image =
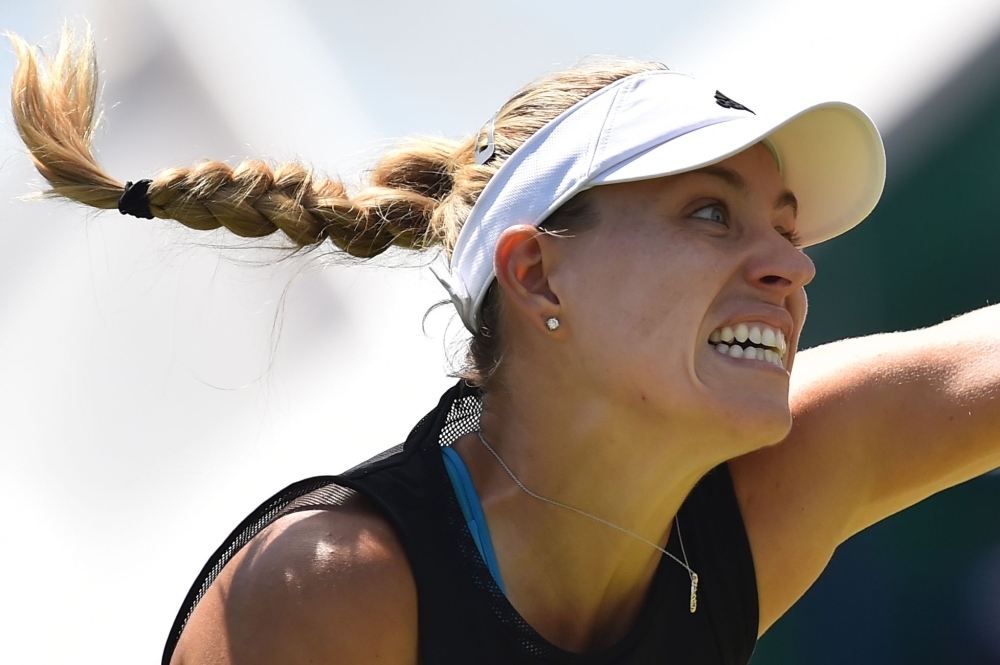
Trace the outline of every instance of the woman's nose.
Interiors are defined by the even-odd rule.
[[[746,264],[747,278],[749,282],[763,289],[779,293],[783,297],[803,287],[811,281],[815,275],[815,265],[809,257],[796,247],[777,229],[770,227],[769,231],[758,234],[752,254]]]

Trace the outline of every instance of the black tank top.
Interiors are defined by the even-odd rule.
[[[357,491],[369,499],[393,525],[405,549],[417,588],[419,656],[422,665],[476,664],[481,665],[638,665],[672,663],[678,665],[746,665],[752,655],[758,631],[758,597],[751,553],[727,464],[714,468],[693,489],[678,512],[689,562],[700,578],[697,613],[688,612],[690,583],[687,571],[666,556],[662,557],[638,619],[625,637],[608,649],[586,654],[573,654],[546,641],[521,617],[498,588],[472,538],[444,466],[440,448],[477,429],[481,405],[480,393],[461,382],[445,393],[437,407],[419,422],[404,443],[341,475],[312,478],[293,484],[267,501],[243,521],[207,562],[185,599],[169,634],[162,663],[168,665],[178,639],[193,609],[228,561],[263,528],[285,514],[339,506]],[[670,538],[666,549],[682,559],[676,538]]]

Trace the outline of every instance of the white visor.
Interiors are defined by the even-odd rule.
[[[437,276],[449,292],[467,329],[477,331],[479,311],[494,277],[495,246],[503,230],[519,224],[538,225],[574,195],[593,186],[662,177],[689,171],[722,161],[765,139],[777,158],[783,181],[798,199],[797,233],[803,246],[814,245],[851,229],[870,213],[881,195],[885,177],[885,153],[876,126],[861,110],[847,103],[832,101],[780,113],[753,112],[708,86],[677,72],[661,70],[624,77],[579,102],[537,131],[503,163],[484,189],[461,230],[452,255],[449,274]]]

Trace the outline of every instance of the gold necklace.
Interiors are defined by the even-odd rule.
[[[499,463],[521,490],[536,499],[576,513],[626,534],[652,547],[675,561],[686,569],[690,578],[690,600],[689,607],[690,613],[695,613],[697,608],[697,593],[699,578],[689,565],[680,530],[678,518],[675,514],[674,520],[680,546],[682,551],[683,561],[655,543],[639,535],[611,522],[564,503],[540,495],[527,488],[516,476],[494,449],[490,446],[480,430],[476,432],[481,442]]]

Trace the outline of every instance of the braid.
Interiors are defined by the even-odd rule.
[[[453,188],[454,155],[461,143],[439,139],[423,139],[389,154],[373,168],[370,185],[351,197],[342,183],[317,176],[300,164],[284,164],[274,168],[258,159],[245,161],[235,168],[219,161],[205,161],[191,167],[166,169],[151,180],[146,196],[152,216],[176,221],[192,229],[209,230],[224,227],[240,237],[257,238],[281,231],[297,246],[314,245],[328,239],[350,255],[368,259],[393,245],[420,250],[440,242],[445,235],[431,229],[434,213]],[[99,209],[115,209],[126,186],[104,173],[92,155],[91,142],[96,121],[97,71],[93,42],[89,31],[80,45],[65,29],[56,57],[43,63],[33,49],[19,37],[10,35],[19,61],[12,88],[12,107],[18,132],[29,150],[35,166],[51,187],[47,194],[64,197]]]
[[[299,246],[315,244],[327,238],[343,250],[357,257],[373,257],[393,244],[415,248],[422,244],[421,226],[424,230],[437,202],[416,192],[377,186],[368,187],[352,198],[348,196],[343,184],[329,179],[315,178],[309,170],[297,164],[284,164],[274,169],[262,161],[247,160],[234,169],[221,162],[207,161],[190,168],[174,168],[161,173],[150,183],[148,198],[153,216],[172,219],[197,230],[209,230],[223,226],[236,235],[252,238],[266,236],[280,230]]]

